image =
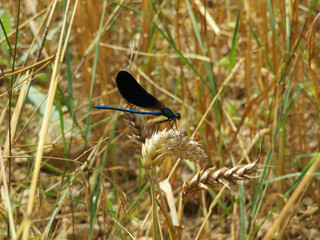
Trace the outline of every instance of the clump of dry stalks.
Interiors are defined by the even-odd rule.
[[[200,147],[199,143],[186,137],[178,131],[170,130],[157,131],[151,137],[152,130],[148,125],[144,117],[137,114],[125,113],[125,123],[129,128],[131,134],[130,138],[142,148],[141,160],[143,167],[147,170],[152,192],[153,202],[153,211],[155,215],[157,214],[155,203],[161,204],[160,208],[166,219],[169,223],[168,213],[163,211],[167,208],[162,194],[158,194],[157,201],[155,195],[157,189],[161,189],[166,197],[167,203],[174,202],[170,197],[174,194],[168,194],[168,187],[165,191],[163,186],[169,182],[167,179],[159,183],[157,179],[157,171],[154,170],[161,165],[168,157],[173,157],[183,159],[187,159],[197,164],[206,156],[204,150]],[[231,168],[224,167],[220,169],[211,168],[197,172],[191,179],[187,179],[183,184],[179,208],[179,218],[174,206],[169,206],[171,214],[171,223],[169,228],[174,239],[180,239],[182,230],[182,221],[183,211],[186,201],[197,192],[211,188],[221,183],[229,189],[231,184],[236,185],[238,180],[246,180],[254,177],[252,175],[260,170],[261,166],[256,161],[249,164],[241,165]],[[153,219],[160,219],[156,216],[153,216]],[[172,190],[170,185],[169,192]],[[154,222],[153,224],[158,224]]]

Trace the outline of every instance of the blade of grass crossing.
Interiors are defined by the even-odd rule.
[[[313,5],[310,10],[309,12],[309,16],[314,15],[312,14],[317,15],[318,14],[318,10],[316,10],[317,5],[318,7],[319,1],[320,0],[315,0],[317,1],[314,1]]]
[[[245,240],[246,238],[246,202],[246,198],[245,191],[243,185],[244,184],[240,181],[238,181],[239,190],[240,200],[240,239]]]
[[[57,200],[55,206],[52,212],[48,223],[41,239],[49,239],[49,234],[50,234],[53,223],[56,221],[56,216],[59,212],[61,207],[62,207],[65,202],[64,202],[67,198],[67,194],[70,193],[70,189],[72,185],[77,179],[77,174],[71,176],[69,181],[65,181],[65,183],[62,187],[63,191],[61,195],[52,194],[47,192],[44,193],[48,196],[51,196],[58,199]],[[80,200],[80,192],[78,198],[79,199],[69,199],[67,200],[71,200],[71,202],[75,202],[77,204],[81,204],[85,205],[86,203]],[[62,174],[63,174],[62,170],[61,173]]]
[[[98,127],[106,122],[107,122],[112,119],[111,115],[110,117],[105,118],[100,121],[96,122],[90,126],[90,130],[94,129],[94,128]]]
[[[236,23],[233,36],[232,44],[230,53],[230,57],[228,69],[228,74],[230,74],[233,68],[235,61],[236,52],[237,38],[239,27],[239,22],[241,10],[241,5],[242,1],[240,1],[239,7],[238,9]]]
[[[149,37],[150,41],[149,39],[148,52],[149,53],[151,53],[154,45],[155,35],[155,29],[154,25],[151,25],[151,29]],[[146,63],[149,63],[150,61],[151,56],[148,56],[147,59]],[[148,64],[147,65],[148,67]]]
[[[283,56],[282,49],[280,43],[279,36],[276,29],[274,16],[273,11],[272,4],[271,0],[267,0],[267,5],[269,13],[270,21],[272,29],[273,32],[276,38],[281,56]]]
[[[99,166],[96,166],[96,172],[95,172],[93,189],[91,197],[90,206],[90,213],[89,230],[89,234],[88,232],[89,239],[92,239],[93,235],[93,231],[94,219],[95,219],[98,206],[98,201],[100,193],[101,187],[101,182],[103,171],[106,165],[108,155],[112,140],[114,139],[115,133],[115,129],[118,117],[118,115],[117,115],[112,127],[112,129],[110,134],[110,138],[109,138],[107,147],[103,157],[102,163],[100,168],[99,170]]]
[[[139,161],[139,168],[138,183],[138,193],[141,193],[142,189],[142,182],[143,178],[142,173],[143,175],[143,168],[142,163],[143,162]],[[141,212],[140,208],[141,210],[141,200],[140,198],[136,199],[138,200],[137,205],[137,212],[138,210],[137,216],[139,220],[140,218]]]
[[[55,218],[58,213],[60,210],[61,206],[62,206],[64,201],[66,197],[69,192],[69,190],[65,190],[61,196],[60,196],[58,201],[57,201],[54,209],[51,214],[51,217],[48,224],[46,228],[46,232],[44,233],[45,235],[45,239],[48,239],[49,237],[50,231],[55,220],[56,220]]]
[[[60,169],[56,167],[55,167],[52,165],[46,162],[42,162],[43,167],[44,166],[55,174],[58,175],[62,175],[63,173],[64,172]]]
[[[189,0],[186,0],[186,2],[190,17],[197,40],[201,50],[203,56],[206,56],[205,48],[204,47],[200,32],[198,28],[197,22],[196,20],[190,4]],[[214,81],[214,79],[210,64],[209,62],[204,62],[206,74],[207,74],[210,86],[211,93],[213,97],[215,96],[217,92],[216,87]],[[220,112],[218,102],[215,102],[214,105],[214,109],[217,120],[218,126],[220,122]]]
[[[11,54],[12,57],[14,55],[10,42],[8,38],[8,36],[6,32],[6,30],[1,18],[0,19],[0,25],[2,29],[4,35],[9,49]]]
[[[56,92],[56,95],[57,109],[59,113],[59,115],[60,127],[62,136],[63,144],[64,154],[65,158],[68,158],[68,154],[67,149],[66,140],[64,132],[64,123],[62,107],[59,95],[59,92]],[[69,162],[67,161],[65,161],[66,167],[67,172],[69,172]]]
[[[99,54],[99,49],[102,30],[105,14],[107,5],[107,1],[105,0],[104,0],[103,9],[100,22],[98,33],[98,37],[97,39],[95,53],[93,65],[91,81],[90,92],[89,99],[89,103],[88,110],[89,114],[87,118],[85,133],[86,148],[88,146],[90,131],[91,117],[92,117],[91,113],[92,107],[92,98],[94,85],[95,75],[97,70],[97,66]]]
[[[118,180],[117,176],[118,176],[116,172],[117,171],[112,171],[112,173],[113,187],[115,200],[118,200],[119,198],[119,191],[117,191],[117,181],[118,183],[117,178]],[[116,159],[116,149],[115,145],[112,145],[111,147],[112,163],[110,163],[114,166],[117,166],[118,165],[116,161],[117,157]],[[103,172],[103,169],[102,170]]]
[[[19,23],[20,17],[19,19],[20,13],[20,0],[18,2],[18,6],[17,19],[16,26],[15,43],[15,47],[12,62],[12,71],[13,73],[15,68],[15,64],[17,49],[18,38],[19,30]],[[10,127],[11,119],[11,108],[12,94],[12,90],[14,78],[12,75],[10,83],[9,96],[9,120],[10,118],[9,125],[9,134],[10,142],[9,140],[10,146],[10,157],[11,155],[11,125]]]
[[[291,80],[289,82],[289,86],[286,90],[280,106],[280,113],[278,119],[278,120],[274,134],[274,139],[273,137],[274,142],[276,142],[279,136],[281,127],[283,124],[283,115],[285,112],[285,108],[287,104],[288,100]],[[282,81],[285,81],[284,76],[283,77]]]
[[[58,84],[58,89],[60,96],[62,99],[69,112],[71,112],[70,106],[69,102],[64,94],[64,93],[60,86]],[[80,131],[80,132],[82,136],[84,140],[85,138],[85,136],[83,131],[76,118],[74,118],[74,122],[76,126],[77,126]]]
[[[72,81],[71,64],[70,53],[69,49],[69,45],[68,43],[66,50],[66,55],[65,59],[66,63],[67,81],[69,102],[70,110],[69,110],[74,123],[76,120],[75,121],[74,105],[73,90],[72,85]]]
[[[68,91],[69,103],[70,109],[69,109],[73,122],[75,122],[74,106],[73,97],[72,79],[71,64],[71,60],[70,55],[69,44],[67,44],[65,57],[66,67],[66,71],[67,81]],[[64,5],[64,9],[65,9],[66,1],[63,1]],[[66,37],[67,35],[67,30],[66,28],[65,35]]]
[[[8,108],[9,122],[8,120],[9,128],[8,130],[9,134],[9,156],[13,155],[12,154],[12,142],[11,123],[11,114],[12,94],[12,90],[14,78],[14,76],[12,76],[10,82],[10,87],[8,92],[9,96],[9,110]],[[12,73],[13,71],[14,73],[17,48],[19,24],[20,17],[19,19],[20,13],[20,0],[18,2],[17,20],[16,25],[15,43],[15,47],[12,62]],[[11,184],[11,158],[9,158],[9,171],[8,169],[9,175],[9,184]],[[10,239],[10,231],[11,233],[9,220],[8,218],[7,223],[8,221],[7,228],[7,234]],[[9,193],[7,194],[10,194],[10,188],[8,189]]]
[[[249,21],[246,21],[247,25],[248,25],[251,32],[253,36],[256,41],[257,44],[261,49],[262,45],[257,35]],[[269,68],[271,71],[272,73],[273,71],[273,67],[270,61],[270,58],[266,55],[265,48],[262,48],[262,55],[267,58],[267,64]]]
[[[159,17],[159,19],[163,22],[161,22],[163,27],[165,30],[169,39],[171,40],[169,41],[173,41],[173,40],[169,26],[167,21],[164,15],[162,10],[163,8],[162,4],[157,8],[158,5],[156,5],[155,6],[154,1],[149,0],[149,4],[151,5],[153,10],[156,12]],[[161,1],[160,3],[162,3]]]
[[[286,127],[284,126],[286,118],[284,118],[285,114],[287,110],[287,107],[289,100],[291,88],[292,78],[292,76],[289,81],[288,86],[285,91],[283,100],[281,106],[280,119],[279,117],[282,127]]]
[[[297,97],[301,91],[305,86],[305,83],[300,83],[292,95],[291,99],[289,101],[287,106],[286,111],[283,118],[286,119],[290,113],[294,103]]]

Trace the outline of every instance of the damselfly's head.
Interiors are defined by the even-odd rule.
[[[175,114],[175,118],[178,120],[182,119],[181,118],[181,116],[179,112]]]

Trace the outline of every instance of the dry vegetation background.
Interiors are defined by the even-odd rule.
[[[320,159],[318,154],[320,145],[319,116],[319,1],[282,0],[236,1],[205,0],[167,1],[12,1],[1,1],[0,58],[0,122],[1,140],[0,165],[1,169],[0,238],[47,239],[235,239],[318,239],[320,234],[319,203],[319,173]],[[120,69],[129,69],[145,88],[183,118],[177,123],[181,133],[161,132],[159,138],[144,142],[157,118],[94,109],[94,105],[123,106],[123,101],[115,86],[114,79]],[[157,194],[160,186],[163,192],[162,197]],[[171,127],[163,123],[162,129]]]

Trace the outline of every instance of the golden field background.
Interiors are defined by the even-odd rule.
[[[145,239],[316,239],[319,235],[319,142],[319,5],[318,1],[206,1],[202,0],[170,1],[11,1],[1,2],[0,11],[1,24],[0,37],[0,94],[1,167],[0,238],[7,239]],[[156,153],[167,154],[159,166],[147,168],[143,160],[146,153],[142,146],[151,132],[152,127],[160,118],[93,109],[95,105],[125,107],[114,81],[120,69],[128,69],[142,86],[175,112],[180,112],[182,117],[178,124],[180,132]],[[202,170],[210,169],[211,175],[204,179]],[[181,152],[179,146],[190,143]],[[171,126],[162,124],[160,131]],[[162,198],[158,195],[161,182]],[[147,145],[153,149],[157,142]]]

